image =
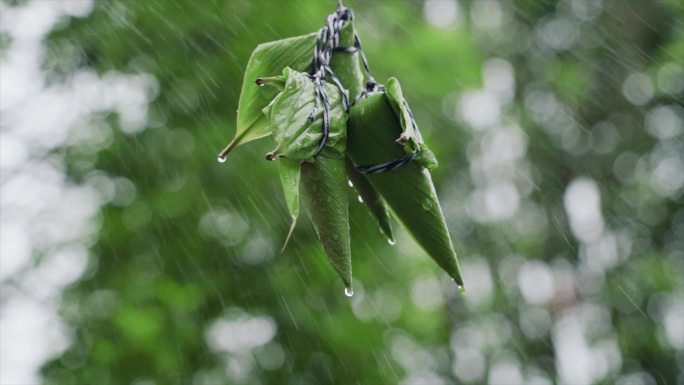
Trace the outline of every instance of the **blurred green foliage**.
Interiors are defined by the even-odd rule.
[[[301,220],[285,253],[278,253],[290,222],[275,165],[262,157],[273,146],[270,138],[236,150],[224,165],[216,162],[216,155],[234,132],[235,113],[247,58],[258,43],[316,31],[336,5],[333,1],[149,0],[141,1],[97,1],[90,17],[65,23],[49,37],[50,56],[77,48],[72,66],[51,68],[54,82],[86,66],[104,75],[111,71],[151,74],[155,79],[146,130],[131,135],[115,129],[113,144],[93,157],[74,147],[65,149],[69,176],[80,182],[94,169],[132,181],[136,195],[130,203],[105,205],[87,273],[63,294],[62,315],[74,329],[70,349],[43,366],[46,383],[134,384],[309,383],[375,384],[390,383],[487,382],[502,362],[513,362],[529,384],[536,377],[558,382],[563,378],[563,319],[584,319],[586,345],[616,340],[619,358],[603,365],[605,373],[589,377],[593,382],[612,383],[636,376],[646,384],[683,382],[684,352],[666,336],[666,305],[683,301],[684,217],[681,187],[659,189],[652,175],[664,159],[682,159],[682,135],[660,140],[645,128],[646,115],[662,104],[681,114],[682,90],[667,86],[680,80],[684,46],[683,9],[678,1],[512,1],[481,9],[484,2],[461,1],[455,26],[441,29],[426,20],[423,1],[349,1],[373,72],[380,81],[392,76],[399,78],[425,137],[441,163],[433,175],[472,292],[461,296],[445,274],[400,230],[398,246],[390,247],[350,191],[355,296],[349,300],[325,259],[309,222]],[[502,170],[515,183],[518,209],[512,216],[495,220],[478,218],[476,201],[482,188],[497,181],[496,169],[483,180],[483,150],[494,138],[459,114],[461,96],[484,85],[497,90],[498,78],[487,84],[486,69],[494,57],[513,67],[515,84],[508,102],[497,104],[497,127],[517,126],[523,144],[499,143],[500,148],[522,148],[523,154]],[[599,188],[605,234],[612,234],[616,261],[604,267],[587,241],[575,238],[567,213],[568,187],[578,177],[591,178]],[[518,288],[520,266],[537,260],[553,272],[554,291],[552,299],[537,304]],[[639,72],[651,79],[652,94],[642,106],[626,100],[626,77]],[[484,367],[479,375],[469,379],[459,367],[467,355],[458,350],[477,340]],[[212,332],[221,316],[230,322],[226,339],[247,344],[225,348]],[[598,11],[586,10],[576,3],[599,4]],[[105,117],[113,127],[121,126],[117,115]],[[671,78],[663,70],[668,65],[676,72]]]

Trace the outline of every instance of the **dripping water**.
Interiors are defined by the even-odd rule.
[[[344,292],[347,297],[352,297],[354,293],[352,288],[346,287],[344,291]]]

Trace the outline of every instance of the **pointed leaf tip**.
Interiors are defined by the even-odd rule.
[[[345,163],[347,175],[349,179],[350,186],[355,189],[361,199],[365,204],[371,214],[375,219],[382,235],[386,237],[388,241],[394,242],[392,226],[388,207],[378,191],[374,188],[365,176],[358,171],[350,160],[346,158]]]
[[[292,220],[291,225],[285,240],[281,248],[280,252],[283,253],[289,242],[291,238],[297,223],[297,216],[292,215],[291,218]]]
[[[307,206],[307,211],[314,225],[314,228],[329,262],[346,287],[352,288],[352,266],[350,242],[348,204],[344,163],[342,159],[329,158],[330,149],[326,147],[315,163],[301,163],[301,178],[302,196]]]
[[[300,172],[300,165],[298,162],[287,159],[281,158],[278,163],[279,168],[279,172],[287,207],[291,217],[292,222],[288,233],[280,252],[283,252],[290,240],[297,222],[300,208],[299,207],[299,194]]]
[[[267,85],[272,86],[276,88],[281,92],[285,86],[286,82],[286,75],[284,76],[279,76],[267,77],[257,78],[255,81],[256,85],[261,87]],[[286,67],[286,71],[284,71],[284,74],[287,74],[288,67]]]

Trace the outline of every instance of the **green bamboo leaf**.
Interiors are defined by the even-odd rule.
[[[329,157],[331,150],[326,147],[316,159],[314,163],[301,163],[301,193],[314,227],[330,263],[343,282],[349,293],[352,287],[351,252],[350,245],[348,203],[346,192],[345,164],[344,159],[338,159],[333,152],[333,158]]]
[[[352,163],[347,159],[346,163],[347,175],[371,213],[375,218],[381,231],[390,243],[394,243],[394,239],[389,212],[386,204],[378,192],[369,182],[365,176],[361,174],[354,168]],[[343,86],[349,91],[350,100],[354,100],[364,90],[366,81],[361,66],[360,55],[358,51],[351,52],[338,52],[333,55],[330,65]],[[352,22],[344,26],[340,33],[340,46],[345,47],[355,47],[355,30]]]
[[[294,160],[305,161],[312,161],[323,136],[323,106],[317,97],[315,83],[305,74],[285,67],[282,77],[263,79],[266,84],[274,83],[281,84],[285,80],[283,90],[262,110],[270,123],[277,148],[269,154],[269,158],[282,157]],[[329,134],[326,147],[330,149],[330,155],[339,158],[343,157],[346,138],[346,124],[347,116],[342,103],[342,97],[339,90],[333,85],[325,83],[324,87],[329,101]],[[310,118],[312,111],[317,111],[311,120]]]
[[[347,158],[345,161],[345,165],[348,177],[353,186],[373,216],[376,220],[382,234],[386,237],[390,244],[394,244],[395,242],[392,229],[389,211],[384,201],[379,193],[371,184],[366,177],[356,169],[351,161]]]
[[[406,141],[417,142],[420,134],[413,125],[413,120],[412,115],[407,107],[399,81],[395,77],[390,77],[385,84],[385,90],[387,99],[395,113],[399,118],[402,129],[401,135],[399,139],[405,143]]]
[[[418,162],[412,161],[400,167],[388,172],[366,175],[371,184],[378,190],[384,199],[417,242],[462,288],[463,283],[456,255],[429,171]],[[380,164],[404,156],[407,151],[403,148],[396,145],[395,140],[403,130],[400,118],[392,107],[392,103],[384,93],[375,93],[360,101],[351,109],[348,124],[347,155],[356,165],[365,165]]]
[[[236,134],[234,138],[219,156],[220,160],[224,160],[230,151],[241,144],[267,136],[271,133],[269,124],[262,111],[279,92],[275,89],[261,89],[254,83],[259,77],[279,74],[286,66],[302,72],[307,71],[311,63],[311,57],[316,39],[316,33],[261,44],[254,50],[247,64],[242,88],[238,105]]]
[[[410,143],[413,150],[416,150],[416,155],[414,159],[424,166],[430,169],[436,168],[438,164],[436,157],[424,142],[408,104],[403,95],[399,81],[395,77],[390,77],[386,83],[385,89],[386,95],[395,113],[399,118],[402,129],[400,136],[395,141],[401,144]]]
[[[333,54],[330,62],[330,66],[340,81],[344,88],[348,90],[350,99],[353,100],[364,90],[365,86],[364,76],[359,58],[359,51],[352,52],[337,52]],[[340,47],[355,47],[355,30],[352,21],[344,26],[340,32]]]
[[[331,264],[347,288],[346,293],[351,293],[352,282],[348,208],[348,202],[346,198],[344,153],[346,141],[346,114],[342,110],[343,116],[339,116],[341,104],[338,91],[326,85],[326,93],[334,98],[331,102],[331,136],[326,146],[313,163],[307,162],[301,164],[301,192],[318,237]],[[331,66],[342,83],[354,98],[363,88],[363,75],[361,71],[357,53],[334,55]],[[303,138],[299,145],[303,149],[310,147],[310,142],[319,143],[321,130],[320,114],[308,130],[300,131],[316,136]],[[350,47],[354,45],[354,30],[350,23],[342,29],[340,41],[341,45]],[[290,111],[307,113],[307,119],[312,107],[310,97],[311,91],[305,93],[299,90],[298,94],[305,97],[305,102],[299,110],[289,108]],[[280,155],[287,150],[289,142],[283,137],[279,138],[285,130],[276,128],[274,131]],[[310,160],[311,152],[297,155],[304,160]],[[263,115],[273,119],[273,107]],[[290,83],[294,85],[299,78],[294,76]],[[283,125],[268,119],[277,128]],[[283,113],[278,117],[287,120],[287,114]],[[343,137],[333,137],[338,132],[343,133]],[[367,194],[367,201],[374,201]],[[305,84],[304,89],[309,88],[311,84]],[[290,66],[295,70],[303,71],[296,67]],[[285,189],[290,189],[290,195],[293,190],[291,186]],[[390,235],[392,227],[387,227]],[[295,146],[293,150],[301,150]]]
[[[299,202],[300,165],[299,161],[295,161],[288,159],[281,159],[279,162],[279,173],[284,192],[286,202],[292,221],[289,231],[282,247],[281,252],[285,249],[292,235],[294,229],[296,225],[299,214],[300,207]]]

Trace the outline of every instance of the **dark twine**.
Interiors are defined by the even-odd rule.
[[[374,174],[386,172],[391,171],[404,165],[414,159],[417,153],[417,150],[413,150],[410,154],[404,156],[384,163],[372,165],[361,166],[355,165],[355,167],[360,173],[365,174]]]
[[[330,67],[330,61],[334,52],[338,51],[340,40],[340,32],[346,23],[353,19],[353,12],[342,5],[340,0],[337,10],[326,18],[325,26],[319,30],[314,49],[312,64],[312,69],[308,76],[314,81],[316,97],[314,107],[308,117],[310,121],[314,120],[320,106],[322,103],[323,111],[323,132],[322,138],[313,156],[318,156],[328,142],[330,127],[330,105],[327,93],[325,89],[325,82],[327,75],[341,93],[344,109],[348,112],[350,106],[348,92],[342,85],[338,78]]]

